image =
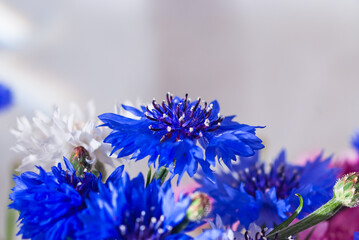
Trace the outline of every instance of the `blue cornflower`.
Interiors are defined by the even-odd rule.
[[[137,118],[131,118],[111,113],[105,113],[98,117],[105,123],[101,126],[107,126],[113,130],[104,141],[112,144],[113,149],[112,153],[121,150],[118,154],[118,158],[131,155],[133,159],[142,159],[149,155],[148,165],[155,164],[158,157],[159,167],[163,166],[169,168],[173,175],[179,174],[178,183],[185,171],[192,177],[196,173],[199,163],[207,177],[213,181],[214,179],[210,166],[215,166],[215,158],[222,159],[225,164],[229,167],[231,166],[231,160],[236,160],[237,156],[250,156],[254,154],[254,150],[262,149],[264,147],[259,138],[255,134],[256,127],[238,123],[233,121],[234,116],[222,117],[219,112],[220,108],[216,100],[207,105],[206,101],[202,107],[200,98],[192,103],[187,94],[183,99],[167,94],[166,100],[159,104],[153,99],[152,108],[142,106],[139,110],[133,107],[122,105],[125,110],[133,114]]]
[[[198,226],[197,222],[192,222],[186,227],[189,222],[187,216],[189,207],[192,202],[191,198],[187,196],[181,196],[176,203],[173,192],[169,181],[161,186],[160,180],[152,181],[146,188],[142,173],[132,180],[125,173],[121,180],[110,183],[107,187],[99,182],[99,193],[91,192],[86,202],[87,207],[79,216],[84,226],[81,231],[76,232],[79,239],[115,239],[120,240],[125,239],[130,240],[193,239],[183,233],[184,232]],[[221,234],[218,230],[210,234],[215,239]]]
[[[239,165],[234,165],[232,171],[226,173],[222,172],[216,175],[218,181],[215,185],[209,182],[206,178],[202,177],[197,179],[201,186],[199,190],[205,192],[214,199],[213,208],[213,214],[220,214],[225,224],[229,225],[239,220],[241,224],[247,227],[252,221],[260,226],[264,225],[270,227],[279,224],[291,214],[299,204],[295,193],[301,194],[304,200],[304,205],[302,211],[299,216],[301,218],[318,208],[332,197],[332,188],[336,181],[337,169],[329,168],[330,158],[324,160],[320,154],[313,162],[308,162],[303,166],[292,165],[286,162],[285,157],[285,153],[283,150],[268,171],[266,171],[264,163],[259,162],[258,158],[258,154],[249,158],[242,158]]]
[[[68,160],[64,158],[65,163],[67,170],[63,170],[60,163],[56,167],[52,167],[52,172],[46,172],[41,167],[37,167],[39,170],[39,174],[32,172],[25,172],[20,175],[13,177],[16,185],[12,190],[10,198],[13,202],[8,206],[19,211],[20,230],[17,235],[22,234],[23,238],[40,239],[65,239],[68,237],[74,240],[74,233],[82,228],[82,224],[77,215],[86,208],[86,204],[85,200],[88,196],[90,192],[98,192],[98,183],[101,182],[101,176],[97,177],[91,173],[85,173],[81,177],[76,175],[76,171]],[[106,185],[122,176],[123,165],[115,170],[107,180]]]
[[[4,108],[5,107],[6,107],[11,104],[12,100],[12,94],[10,90],[5,86],[1,84],[0,85],[0,109]]]

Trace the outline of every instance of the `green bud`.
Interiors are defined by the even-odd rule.
[[[347,207],[354,207],[358,206],[359,202],[359,173],[355,172],[354,172],[347,174],[340,179],[338,180],[333,189],[335,199]]]
[[[194,192],[196,193],[192,193],[189,197],[193,200],[187,210],[187,216],[188,220],[193,221],[198,221],[202,219],[208,215],[210,211],[211,207],[210,199],[209,198],[207,194],[199,192]]]
[[[90,156],[88,152],[84,147],[80,146],[74,148],[70,158],[70,161],[73,165],[78,175],[82,175],[84,172],[88,172],[91,171],[91,164],[87,162],[92,159],[90,157]]]

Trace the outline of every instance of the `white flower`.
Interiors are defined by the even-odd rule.
[[[58,107],[55,109],[51,117],[37,111],[31,121],[24,116],[17,119],[17,129],[11,131],[15,136],[17,140],[16,144],[12,149],[21,155],[22,159],[22,163],[17,170],[21,172],[31,170],[35,170],[35,165],[40,166],[48,171],[59,162],[61,162],[63,157],[70,158],[71,154],[75,147],[80,146],[84,147],[88,152],[91,158],[88,163],[93,164],[97,161],[113,166],[113,159],[109,157],[111,146],[103,141],[108,134],[107,129],[103,128],[97,127],[100,123],[97,119],[95,112],[94,104],[90,102],[87,107],[87,111],[83,112],[78,106],[72,104],[69,115],[62,115]]]

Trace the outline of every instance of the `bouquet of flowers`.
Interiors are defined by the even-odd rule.
[[[168,94],[163,102],[152,101],[151,105],[136,107],[124,105],[113,113],[103,113],[96,118],[92,105],[89,105],[89,114],[82,113],[78,108],[74,108],[69,115],[63,115],[57,108],[51,117],[39,112],[31,121],[24,117],[18,119],[18,128],[12,132],[18,140],[13,149],[21,155],[22,162],[17,171],[21,174],[14,176],[15,185],[10,195],[11,203],[9,207],[19,212],[19,234],[25,239],[153,239],[197,239],[252,240],[315,239],[353,239],[355,230],[359,230],[358,221],[354,220],[343,226],[342,222],[335,222],[335,218],[346,219],[354,212],[359,200],[358,164],[340,166],[331,163],[331,158],[325,158],[322,153],[297,166],[288,162],[284,150],[269,166],[260,160],[260,151],[265,147],[255,132],[263,126],[252,126],[237,122],[234,116],[222,116],[217,100],[207,104],[199,98],[193,102],[187,94],[182,98]],[[148,161],[148,171],[131,178],[123,162],[139,161]],[[176,195],[177,189],[185,172],[196,181],[186,191]],[[116,158],[125,160],[120,162]]]

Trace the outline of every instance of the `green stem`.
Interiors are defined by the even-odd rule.
[[[286,220],[272,230],[273,233],[278,232],[283,229],[284,229],[298,216],[301,211],[303,207],[303,199],[301,195],[300,194],[296,194],[294,195],[298,196],[300,203],[298,207],[294,213]]]
[[[333,198],[325,204],[315,211],[309,215],[293,225],[276,232],[272,232],[267,235],[266,237],[268,238],[272,237],[276,237],[276,239],[281,240],[288,239],[289,236],[292,236],[317,224],[328,219],[338,212],[343,206],[339,201],[334,198]]]
[[[146,185],[146,187],[150,184],[152,175],[151,171],[151,167],[150,167],[147,174]]]
[[[15,210],[11,209],[7,209],[6,224],[6,240],[10,240],[14,239],[15,234],[16,222],[16,215],[17,215]]]
[[[188,218],[186,216],[186,218],[182,220],[182,222],[175,226],[171,232],[171,234],[175,234],[180,232],[185,229],[190,222]]]

